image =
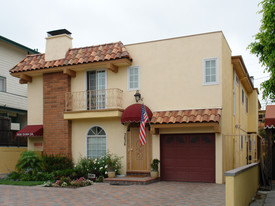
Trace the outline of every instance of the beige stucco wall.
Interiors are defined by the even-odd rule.
[[[90,128],[94,126],[98,126],[104,129],[107,135],[107,148],[110,152],[122,157],[122,168],[121,172],[124,173],[126,172],[126,148],[124,136],[126,132],[126,127],[123,126],[120,121],[120,118],[108,118],[104,119],[98,119],[72,120],[72,153],[73,161],[76,162],[82,157],[87,157],[87,147],[86,149],[87,141],[87,134]]]
[[[15,167],[20,156],[21,152],[25,151],[28,149],[24,147],[0,147],[0,155],[1,159],[0,164],[0,174],[5,173],[3,174],[8,173],[12,171],[15,171],[16,167]]]
[[[43,124],[43,78],[41,74],[40,76],[36,76],[32,77],[32,82],[30,83],[28,83],[28,125],[39,125]]]
[[[221,84],[222,76],[222,57],[221,40],[223,37],[222,33],[211,33],[213,34],[178,38],[168,40],[144,43],[130,45],[126,45],[126,48],[133,58],[132,66],[140,66],[140,93],[144,99],[144,103],[149,106],[151,110],[155,111],[200,108],[218,108],[222,107],[222,88]],[[133,103],[135,103],[134,98],[135,91],[128,91],[127,86],[127,67],[120,67],[118,73],[107,70],[107,88],[119,88],[123,90],[124,108]],[[207,86],[203,85],[203,58],[217,57],[219,65],[219,84]],[[79,71],[76,78],[72,78],[72,91],[84,91],[86,88],[86,72]],[[90,70],[95,68],[87,68],[86,71]]]
[[[259,166],[257,165],[255,166],[250,168],[246,170],[241,170],[242,172],[241,173],[234,176],[226,176],[226,195],[225,193],[226,201],[226,206],[242,206],[247,205],[251,202],[253,197],[257,191],[259,183]]]
[[[37,151],[42,152],[43,150],[43,137],[28,137],[28,150],[33,151]]]
[[[259,112],[258,103],[258,93],[256,89],[254,89],[252,93],[248,95],[248,106],[249,110],[248,115],[248,132],[258,133],[258,110]]]

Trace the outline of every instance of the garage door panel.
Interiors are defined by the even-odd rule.
[[[161,135],[161,176],[162,180],[180,181],[199,182],[215,182],[215,134],[168,134],[166,135]]]

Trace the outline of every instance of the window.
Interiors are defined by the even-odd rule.
[[[246,94],[245,97],[245,101],[246,109],[246,113],[248,113],[248,98]]]
[[[5,77],[1,77],[0,75],[0,92],[6,92],[6,78]]]
[[[240,150],[243,150],[243,136],[241,134],[240,139]]]
[[[237,75],[236,76],[236,84],[239,85],[239,79]]]
[[[105,70],[97,70],[95,71],[88,71],[87,74],[87,108],[88,110],[97,109],[105,109],[106,105],[106,80],[106,74]]]
[[[244,90],[242,88],[241,93],[242,97],[241,95],[242,100],[242,104],[244,104]]]
[[[106,134],[104,130],[100,127],[97,126],[93,126],[89,131],[87,135],[87,158],[98,158],[106,154]]]
[[[210,58],[208,59],[204,59],[203,62],[203,66],[204,84],[205,85],[217,84],[218,82],[218,59],[216,58]]]
[[[128,70],[128,90],[139,90],[140,88],[140,74],[139,67],[135,66],[133,67],[129,67]]]

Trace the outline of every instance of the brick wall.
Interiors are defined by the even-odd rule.
[[[49,73],[43,75],[43,126],[44,130],[43,133],[44,153],[49,154],[59,154],[71,157],[71,121],[65,120],[63,115],[64,111],[65,103],[65,92],[69,92],[71,87],[70,82],[70,77],[61,73]]]

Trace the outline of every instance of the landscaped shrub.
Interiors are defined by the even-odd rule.
[[[14,171],[14,172],[9,173],[6,178],[8,180],[19,180],[20,178],[20,173]]]
[[[103,177],[107,177],[107,169],[112,167],[113,171],[116,171],[116,174],[120,174],[121,164],[120,159],[121,161],[121,157],[119,157],[116,155],[112,154],[108,152],[107,154],[99,158],[93,159],[81,158],[74,169],[78,177],[83,177],[87,178],[88,174],[88,173],[95,174],[96,178]]]
[[[51,172],[53,172],[59,170],[69,169],[73,169],[73,163],[71,158],[58,155],[54,155],[50,154],[52,155],[43,155],[41,159],[42,159],[42,163],[41,165],[42,171],[50,173]]]
[[[31,168],[33,170],[37,170],[39,171],[41,167],[41,160],[35,152],[31,151],[23,151],[21,154],[16,166],[16,169],[17,167],[18,171],[22,171]]]
[[[105,156],[107,168],[108,171],[114,171],[117,173],[115,174],[120,174],[121,164],[121,157],[118,156],[108,152]]]
[[[74,169],[68,168],[69,169],[59,170],[52,172],[53,176],[54,174],[55,179],[59,179],[64,176],[65,177],[70,177],[72,179],[78,178],[76,177],[78,176]]]
[[[93,160],[85,158],[81,158],[76,165],[74,169],[74,170],[76,173],[78,177],[83,177],[87,178],[88,177],[88,173],[93,173],[94,169],[94,167]]]

